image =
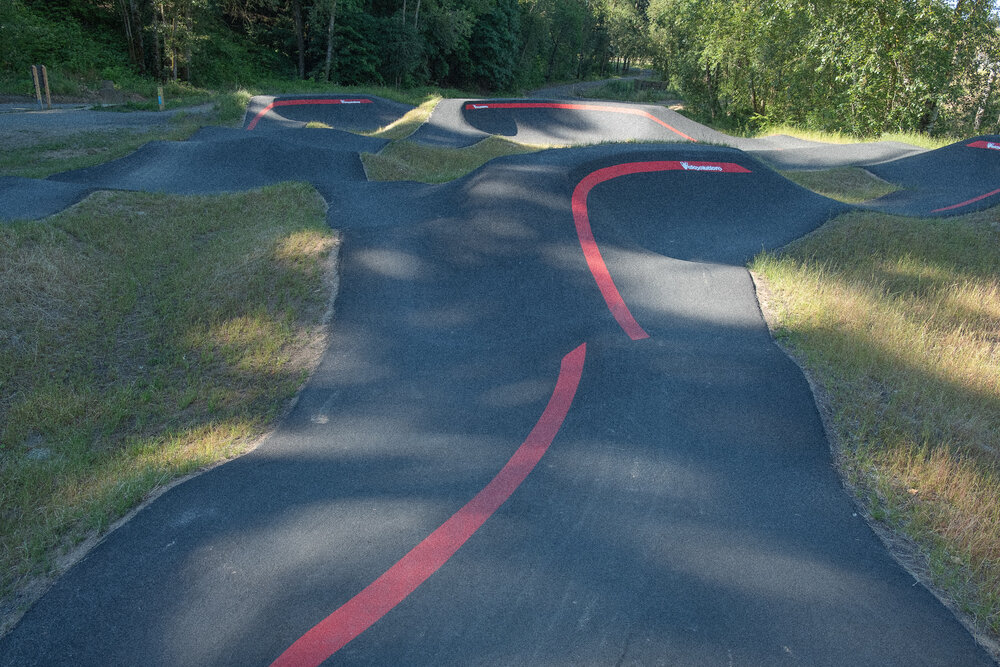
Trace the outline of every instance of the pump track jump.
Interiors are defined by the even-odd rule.
[[[98,188],[200,193],[248,189],[285,180],[310,181],[327,200],[329,225],[343,231],[341,290],[329,349],[288,418],[256,450],[170,489],[109,535],[56,583],[0,642],[1,665],[626,665],[990,665],[994,662],[950,612],[894,560],[854,507],[835,472],[817,408],[803,375],[770,339],[745,263],[762,249],[778,248],[851,208],[796,186],[771,169],[861,165],[906,189],[867,205],[885,211],[945,216],[1000,204],[1000,136],[978,137],[932,152],[892,143],[834,146],[781,137],[750,141],[726,137],[661,107],[571,100],[444,100],[411,140],[439,146],[467,146],[491,134],[568,147],[494,160],[465,177],[443,185],[367,182],[358,152],[379,150],[386,142],[350,133],[384,126],[410,109],[372,95],[254,98],[242,129],[204,129],[187,141],[154,143],[111,163],[39,180],[0,178],[0,218],[52,214]],[[337,129],[305,132],[309,120]]]

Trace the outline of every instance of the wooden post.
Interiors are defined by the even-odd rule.
[[[47,107],[50,111],[52,109],[52,105],[49,82],[47,74],[47,69],[45,65],[42,65],[41,68],[42,76],[46,98]]]
[[[43,108],[42,101],[38,70],[37,66],[33,65],[31,67],[32,74],[36,95],[37,102],[40,110]]]
[[[157,91],[158,95],[158,99],[159,111],[165,111],[165,105],[163,91],[163,87],[158,85]]]

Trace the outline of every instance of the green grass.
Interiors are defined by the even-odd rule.
[[[843,167],[817,171],[781,171],[782,175],[803,187],[835,200],[847,203],[859,203],[869,201],[899,190],[899,187],[878,178],[863,169],[855,167]]]
[[[876,138],[861,138],[840,132],[811,130],[789,125],[774,125],[757,132],[753,136],[762,137],[776,135],[786,135],[805,140],[841,144],[849,144],[874,141],[892,141],[904,143],[928,149],[936,149],[959,141],[962,137],[933,137],[929,135],[915,132],[899,133],[885,133]]]
[[[338,240],[325,223],[325,203],[310,185],[286,184],[246,193],[207,197],[102,192],[45,221],[0,225],[0,608],[33,577],[53,571],[58,555],[88,535],[104,529],[166,481],[243,452],[277,420],[321,354],[332,287],[330,261]]]
[[[29,178],[42,178],[65,171],[93,166],[125,156],[151,141],[178,141],[187,139],[201,127],[208,125],[236,126],[240,123],[251,95],[247,90],[239,90],[211,96],[214,110],[204,113],[174,113],[166,123],[153,125],[140,129],[118,128],[103,130],[77,131],[30,131],[4,132],[0,127],[0,143],[5,147],[0,153],[0,176],[13,176]]]
[[[777,254],[764,254],[751,267],[762,284],[762,303],[779,338],[812,374],[825,396],[844,472],[872,517],[909,537],[919,546],[926,574],[996,639],[1000,631],[1000,208],[956,218],[931,220],[895,217],[868,212],[846,214]]]
[[[20,132],[14,135],[6,135],[0,129],[0,139],[6,142],[5,150],[0,153],[0,175],[33,178],[41,178],[64,171],[97,165],[127,155],[150,141],[163,140],[181,140],[189,138],[201,125],[185,117],[182,121],[155,126],[147,130],[118,129],[85,131],[68,134],[49,134],[29,132]]]
[[[362,159],[369,179],[373,181],[391,181],[410,180],[428,183],[443,183],[465,175],[492,159],[506,155],[521,154],[537,151],[540,147],[526,146],[497,137],[491,136],[470,147],[455,149],[429,147],[407,141],[398,141],[390,143],[378,154],[362,153]]]

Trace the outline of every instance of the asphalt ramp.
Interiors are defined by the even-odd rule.
[[[34,220],[50,216],[78,202],[93,190],[89,185],[81,184],[63,183],[45,180],[14,177],[0,177],[0,222],[9,222],[17,220]]]
[[[610,142],[672,142],[721,141],[725,136],[661,106],[597,101],[518,99],[492,99],[488,100],[442,100],[427,124],[412,136],[413,141],[435,145],[460,147],[490,135],[498,135],[524,144],[560,146],[576,146]]]
[[[185,142],[152,142],[125,157],[100,165],[50,176],[49,181],[77,184],[95,189],[111,189],[192,194],[206,194],[251,189],[289,180],[310,182],[323,194],[345,182],[366,180],[359,153],[363,151],[378,152],[386,141],[334,130],[312,129],[289,133],[251,132],[237,129],[205,128]]]
[[[984,209],[1000,204],[1000,135],[985,135],[965,140],[934,150],[893,161],[866,167],[870,172],[889,182],[900,186],[902,190],[865,204],[868,208],[906,215],[955,215]]]
[[[371,132],[398,120],[415,107],[372,95],[347,93],[270,96],[256,96],[251,99],[244,117],[243,127],[247,130],[292,129],[305,127],[309,123],[319,123],[334,129],[353,132]]]

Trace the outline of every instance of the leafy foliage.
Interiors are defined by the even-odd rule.
[[[28,65],[42,61],[52,69],[95,80],[105,78],[137,87],[138,77],[212,87],[237,87],[268,78],[296,76],[342,84],[431,85],[488,91],[507,90],[606,71],[612,58],[627,66],[645,54],[645,0],[502,0],[5,0],[0,7],[0,76],[8,80],[19,77],[24,92],[29,92]]]
[[[93,81],[111,79],[136,91],[156,80],[218,88],[236,88],[268,79],[297,77],[343,85],[440,86],[482,91],[513,91],[546,83],[608,74],[610,70],[650,63],[684,96],[695,115],[724,129],[749,132],[783,123],[863,137],[906,130],[941,135],[1000,131],[1000,16],[991,0],[533,0],[4,0],[0,5],[0,85],[11,91],[30,93],[29,64],[48,64],[56,93],[67,77]]]
[[[766,124],[795,123],[815,129],[844,131],[859,137],[894,131],[974,133],[1000,124],[1000,103],[993,94],[1000,69],[1000,21],[991,2],[983,0],[860,0],[849,2],[831,0],[651,0],[650,31],[655,64],[705,116],[752,129]]]

